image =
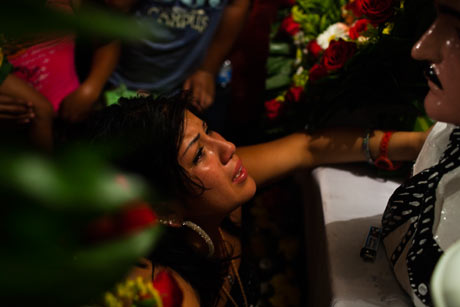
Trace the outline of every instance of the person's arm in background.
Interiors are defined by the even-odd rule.
[[[77,90],[70,94],[62,101],[60,109],[60,117],[71,122],[77,122],[86,118],[91,111],[94,104],[99,98],[110,76],[116,67],[120,56],[121,44],[119,41],[113,41],[105,44],[100,44],[95,49],[93,56],[89,74]],[[82,6],[98,4],[107,6],[108,9],[112,9],[124,13],[128,13],[138,0],[132,0],[116,1],[107,3],[99,0],[69,0],[73,10],[77,12]]]
[[[241,158],[248,171],[259,185],[283,176],[295,170],[312,168],[321,165],[339,163],[366,161],[366,156],[362,149],[364,134],[362,129],[330,129],[318,132],[312,135],[304,133],[296,133],[271,142],[238,148],[237,153]],[[392,161],[408,161],[415,160],[427,136],[427,132],[395,132],[388,143],[388,158]],[[379,156],[380,144],[384,131],[375,130],[369,140],[369,147],[371,155],[374,159]]]
[[[182,89],[191,91],[194,98],[194,105],[201,111],[207,109],[213,103],[215,94],[215,79],[223,61],[230,51],[238,35],[244,24],[250,2],[249,0],[234,0],[229,3],[225,9],[221,20],[213,39],[208,49],[203,62],[199,69],[186,79]]]
[[[2,107],[0,111],[0,119],[9,121],[13,120],[17,123],[29,124],[29,133],[32,143],[42,150],[51,151],[53,144],[53,121],[55,114],[50,102],[45,97],[24,81],[14,75],[9,74],[0,85],[1,103]]]
[[[35,117],[35,113],[33,104],[22,99],[12,97],[4,94],[0,94],[0,121],[4,124],[15,124],[13,125],[22,124],[28,124]]]
[[[120,52],[120,43],[117,41],[113,41],[95,49],[92,59],[90,71],[87,77],[76,90],[63,99],[59,110],[60,116],[65,120],[71,122],[77,122],[86,118],[92,110],[94,104],[99,98],[108,79],[117,65]]]
[[[33,107],[32,103],[6,95],[0,93],[0,121],[2,125],[6,125],[13,124],[13,125],[30,123],[30,120],[35,116]],[[0,49],[0,90],[2,85],[2,84],[12,71],[12,67],[5,58],[1,48]]]

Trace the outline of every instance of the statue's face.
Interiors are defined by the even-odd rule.
[[[428,115],[435,120],[452,123],[460,125],[460,1],[456,0],[435,0],[437,11],[437,17],[434,22],[412,49],[412,55],[415,59],[428,61],[431,65],[430,73],[427,74],[428,83],[430,90],[425,99],[425,108]]]

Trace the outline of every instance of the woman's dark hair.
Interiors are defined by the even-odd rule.
[[[121,98],[118,104],[106,108],[96,113],[84,123],[85,137],[89,137],[90,141],[97,144],[110,142],[122,147],[121,152],[117,157],[112,158],[117,166],[125,170],[142,175],[148,181],[163,195],[176,198],[182,196],[201,192],[204,188],[198,179],[192,180],[189,175],[179,164],[177,158],[179,149],[183,136],[185,111],[190,108],[190,100],[187,94],[183,93],[172,96],[155,98],[149,97]]]
[[[196,195],[205,189],[198,179],[191,179],[188,174],[179,164],[177,158],[179,149],[183,136],[185,110],[191,109],[190,99],[187,94],[182,93],[174,96],[154,98],[150,96],[126,99],[122,98],[118,104],[106,108],[94,114],[83,125],[78,127],[77,137],[73,132],[71,138],[85,138],[96,144],[109,143],[122,145],[122,153],[110,158],[115,165],[123,170],[141,175],[151,183],[155,189],[164,195],[178,200],[185,195]],[[172,268],[193,286],[200,296],[200,306],[214,306],[217,301],[218,295],[228,268],[229,259],[212,259],[198,253],[187,242],[183,229],[168,227],[152,253],[147,256],[154,266],[160,265]],[[234,227],[231,223],[226,228],[235,234]]]

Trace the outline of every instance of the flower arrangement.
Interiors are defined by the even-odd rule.
[[[420,105],[426,89],[422,74],[423,66],[410,58],[410,51],[413,44],[429,23],[434,13],[432,2],[425,0],[297,0],[293,6],[279,13],[279,20],[273,27],[267,70],[268,76],[266,83],[268,98],[265,103],[266,115],[270,122],[281,123],[284,127],[297,124],[306,125],[311,130],[328,125],[334,120],[339,122],[357,110],[364,109],[373,110],[362,125],[384,128],[411,129],[413,123],[408,123],[408,118],[414,119],[422,109]]]
[[[137,307],[178,307],[182,306],[183,294],[178,284],[172,275],[166,270],[159,272],[153,281],[146,281],[139,277],[135,280],[128,280],[117,285],[115,292],[107,292],[104,297],[105,302],[104,306],[109,307],[122,307],[126,306]]]

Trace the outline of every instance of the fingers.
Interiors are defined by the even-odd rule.
[[[199,98],[197,100],[200,107],[200,110],[203,111],[209,108],[213,102],[211,97],[208,93],[201,91],[198,95]]]
[[[35,114],[33,113],[28,113],[17,115],[19,114],[14,114],[0,113],[0,120],[14,121],[18,123],[19,124],[25,124],[29,123],[35,118]]]
[[[18,114],[29,113],[33,106],[32,105],[24,104],[4,103],[0,102],[0,112],[3,113],[14,114]]]
[[[193,87],[193,105],[201,112],[202,112],[207,109],[212,105],[214,98],[214,94],[212,90],[213,89],[207,89],[200,84],[197,84],[197,85]]]
[[[19,124],[23,124],[30,123],[32,119],[36,117],[33,104],[22,99],[6,95],[0,95],[0,120],[13,121]]]
[[[28,113],[22,114],[21,115],[4,113],[0,113],[0,119],[9,120],[20,120],[29,119],[35,117],[35,114],[31,113],[33,114]]]
[[[213,101],[213,97],[207,92],[203,92],[201,99],[201,105],[203,109],[207,109],[212,105]]]
[[[192,104],[196,107],[198,111],[202,112],[211,106],[214,100],[215,90],[214,76],[210,72],[202,71],[198,70],[184,82],[183,89],[186,90],[191,90],[193,98]]]
[[[8,95],[0,94],[0,103],[3,104],[13,104],[30,105],[30,106],[33,105],[29,102],[28,102],[23,99]]]

